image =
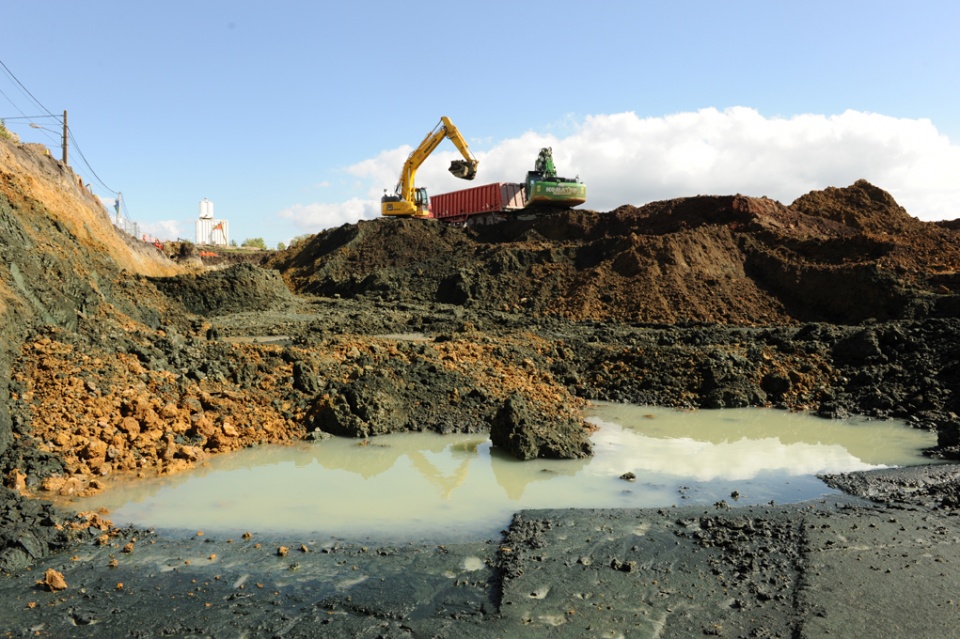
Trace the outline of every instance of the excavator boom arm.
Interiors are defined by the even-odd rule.
[[[416,171],[444,139],[449,138],[460,152],[464,159],[452,161],[449,171],[458,178],[471,180],[476,176],[478,161],[472,153],[460,132],[446,116],[442,116],[440,122],[408,157],[404,164],[396,190],[396,199],[384,200],[382,213],[386,215],[395,215],[399,214],[416,215],[420,213],[415,184]]]

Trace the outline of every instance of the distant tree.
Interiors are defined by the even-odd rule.
[[[296,236],[290,240],[290,246],[291,248],[312,237],[312,234],[302,234],[297,236]]]
[[[257,248],[262,250],[266,250],[267,248],[265,241],[261,238],[257,237],[258,238],[248,238],[243,241],[241,245],[243,247]]]
[[[285,242],[278,242],[277,246],[277,250],[280,251],[281,251],[285,250],[286,246],[284,243]]]
[[[231,239],[230,242],[230,246],[234,248],[238,247],[237,246],[236,240]]]

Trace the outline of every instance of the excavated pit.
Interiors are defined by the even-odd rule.
[[[955,522],[957,476],[942,467],[888,475],[868,474],[836,484],[879,503],[848,498],[804,507],[699,508],[670,511],[538,511],[519,514],[498,544],[378,549],[306,539],[175,539],[113,528],[102,513],[73,517],[37,499],[101,492],[115,472],[172,475],[226,451],[336,435],[360,438],[413,430],[490,434],[500,449],[517,457],[583,459],[590,451],[583,407],[591,399],[696,409],[766,406],[813,411],[825,417],[894,417],[937,434],[936,456],[955,457],[960,449],[960,301],[960,237],[956,223],[923,223],[911,217],[883,190],[866,182],[809,193],[790,205],[742,195],[690,197],[604,212],[570,211],[470,230],[411,220],[377,219],[325,231],[267,259],[265,272],[245,263],[209,272],[194,260],[182,265],[114,230],[104,209],[72,172],[39,150],[0,139],[0,379],[0,518],[0,572],[0,597],[14,633],[37,628],[61,637],[84,624],[94,637],[130,634],[146,622],[160,634],[216,634],[226,629],[251,636],[512,635],[546,636],[562,625],[572,634],[650,632],[667,638],[705,634],[802,636],[897,628],[900,636],[949,636],[959,620],[956,607],[936,596],[957,586],[940,564],[960,561]],[[865,620],[858,611],[864,601],[877,601]],[[272,343],[231,339],[276,336]],[[830,584],[857,583],[848,593]]]

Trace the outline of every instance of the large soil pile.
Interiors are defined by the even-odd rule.
[[[141,305],[136,281],[121,281],[123,272],[157,276],[171,275],[181,270],[153,248],[116,231],[100,201],[86,189],[72,170],[53,159],[41,145],[15,145],[0,139],[0,314],[2,321],[0,348],[0,378],[9,380],[12,361],[31,329],[40,325],[56,326],[73,331],[84,320],[95,316],[108,305],[115,311],[155,326],[166,305],[163,300]],[[0,454],[11,441],[7,385],[1,385],[0,394]]]
[[[269,265],[281,271],[293,290],[303,294],[350,297],[361,294],[387,300],[417,300],[456,304],[470,308],[522,312],[534,316],[654,323],[709,322],[742,325],[782,324],[800,321],[857,322],[949,313],[953,302],[942,299],[960,291],[960,234],[946,226],[921,222],[911,217],[885,192],[861,180],[848,188],[809,193],[787,207],[772,200],[738,196],[703,196],[653,203],[640,208],[626,205],[604,215],[588,211],[565,212],[542,218],[471,229],[454,228],[435,222],[381,219],[333,229],[274,257]]]
[[[24,441],[22,433],[28,426],[17,413],[16,404],[24,399],[11,389],[23,345],[39,330],[61,330],[72,335],[106,316],[157,327],[172,305],[136,275],[164,276],[178,273],[182,269],[150,247],[115,230],[103,205],[84,186],[74,171],[55,160],[41,145],[16,145],[0,138],[0,360],[0,442],[0,468],[4,485],[0,487],[0,511],[3,521],[0,539],[0,566],[7,557],[40,556],[48,547],[66,544],[77,529],[89,530],[89,521],[62,526],[49,508],[26,502],[16,491],[25,487],[24,471],[31,471],[40,478],[62,470],[61,460],[38,449],[32,442]],[[65,372],[51,367],[46,370],[46,376],[63,378]],[[92,360],[87,366],[94,369],[100,363]]]

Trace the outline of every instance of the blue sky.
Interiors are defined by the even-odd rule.
[[[454,121],[482,162],[476,183],[522,180],[541,146],[553,146],[560,174],[579,175],[588,184],[588,208],[595,210],[704,193],[766,195],[788,203],[809,190],[847,185],[862,177],[891,192],[910,213],[925,220],[960,218],[960,2],[806,1],[550,2],[272,2],[172,0],[162,3],[11,0],[2,9],[4,35],[0,46],[0,118],[25,141],[47,142],[58,156],[57,134],[29,128],[24,117],[66,111],[80,153],[71,149],[71,164],[105,199],[122,190],[129,216],[161,237],[192,237],[201,198],[213,200],[217,217],[230,220],[231,239],[263,237],[270,246],[300,234],[376,215],[383,189],[393,190],[404,157],[445,114]],[[444,171],[455,150],[447,141],[422,167],[417,181],[435,193],[464,187]],[[56,130],[56,120],[37,118],[33,121]]]

